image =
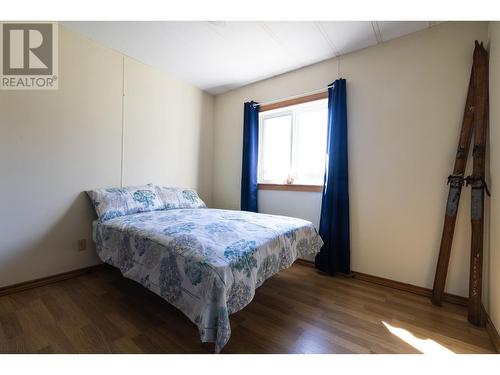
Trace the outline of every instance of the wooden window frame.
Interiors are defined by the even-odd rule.
[[[328,98],[328,90],[323,92],[317,93],[300,97],[269,104],[260,106],[259,108],[259,112],[264,112],[285,107],[301,104],[305,103],[324,99]]]
[[[328,90],[321,92],[295,98],[285,100],[278,102],[260,106],[259,108],[259,112],[264,112],[296,105],[320,100],[328,98]],[[311,192],[323,192],[323,185],[315,185],[293,184],[260,183],[258,183],[258,190],[290,191]]]

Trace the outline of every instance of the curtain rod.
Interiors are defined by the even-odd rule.
[[[334,85],[333,83],[328,85],[324,88],[322,88],[302,93],[287,97],[284,97],[270,101],[261,103],[256,103],[255,102],[254,107],[258,105],[261,106],[268,105],[280,102],[286,100],[298,98],[303,96],[317,93],[322,92],[333,86]]]

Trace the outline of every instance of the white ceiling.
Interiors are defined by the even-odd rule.
[[[222,21],[204,22],[93,22],[63,22],[64,26],[81,33],[107,46],[152,66],[169,72],[178,78],[213,94],[218,94],[254,82],[383,42],[433,26],[436,22],[383,22],[355,21],[301,22],[297,21],[253,22]]]

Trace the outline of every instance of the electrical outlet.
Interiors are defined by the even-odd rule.
[[[86,250],[87,246],[86,239],[81,239],[79,240],[78,241],[78,251],[82,251]]]

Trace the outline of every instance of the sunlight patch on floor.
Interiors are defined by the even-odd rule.
[[[392,326],[386,322],[382,321],[384,325],[392,334],[396,336],[422,353],[427,354],[455,354],[455,353],[431,339],[422,339],[415,337],[412,333],[405,329]]]

